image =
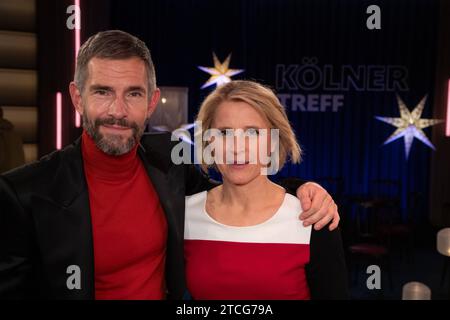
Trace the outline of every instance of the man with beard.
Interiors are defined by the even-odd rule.
[[[217,183],[209,180],[192,165],[176,165],[171,161],[170,152],[174,144],[170,139],[170,134],[143,135],[146,122],[156,107],[160,94],[156,85],[155,72],[148,48],[142,41],[122,31],[108,31],[98,33],[87,40],[80,49],[74,79],[69,88],[73,104],[83,119],[83,133],[79,139],[62,150],[51,153],[35,163],[9,172],[0,177],[0,297],[7,298],[93,299],[181,299],[185,291],[183,244],[185,196],[213,187]],[[339,219],[336,206],[325,190],[313,183],[305,183],[298,191],[308,223],[316,223],[318,229],[334,219],[330,228],[336,228]]]

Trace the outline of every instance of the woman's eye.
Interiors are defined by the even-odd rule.
[[[224,130],[220,130],[221,135],[224,136],[233,136],[234,134],[233,129],[222,129]]]
[[[250,128],[246,130],[246,134],[249,136],[255,136],[259,135],[259,130],[255,128]]]

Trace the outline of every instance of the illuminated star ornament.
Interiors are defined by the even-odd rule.
[[[211,75],[211,76],[208,80],[201,88],[202,89],[206,88],[215,84],[218,86],[220,86],[231,81],[231,77],[243,72],[243,69],[230,69],[229,66],[231,55],[230,53],[223,63],[220,62],[215,53],[213,53],[214,67],[206,67],[198,66],[199,69]]]
[[[382,117],[377,116],[374,118],[397,127],[397,130],[382,144],[385,145],[402,137],[404,137],[406,159],[408,159],[414,137],[421,141],[429,147],[435,150],[434,146],[424,133],[422,129],[443,122],[443,120],[435,119],[421,119],[422,112],[426,101],[427,96],[424,97],[411,113],[405,104],[397,94],[397,98],[400,114],[400,118]]]
[[[190,144],[190,145],[194,145],[194,143],[191,138],[191,135],[189,134],[189,130],[195,127],[195,123],[191,123],[189,124],[185,124],[176,129],[171,132],[173,137],[175,137],[184,141]],[[151,128],[154,130],[162,132],[170,132],[170,128],[167,126],[164,125],[160,126],[152,126]]]

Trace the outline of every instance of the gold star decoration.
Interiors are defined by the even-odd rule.
[[[374,118],[397,127],[397,130],[389,136],[387,140],[382,144],[385,145],[402,137],[404,137],[406,159],[408,159],[414,137],[421,141],[429,147],[435,150],[434,146],[424,133],[422,129],[429,127],[442,122],[444,120],[436,119],[421,119],[422,114],[427,97],[426,95],[414,109],[411,113],[401,98],[397,94],[397,100],[400,113],[400,118],[382,117],[377,116]]]
[[[218,86],[220,86],[231,81],[231,77],[238,74],[243,72],[243,69],[230,69],[229,66],[231,55],[230,53],[223,63],[220,62],[215,53],[213,54],[214,67],[206,67],[198,66],[199,69],[211,75],[207,82],[200,88],[203,89],[215,84]]]

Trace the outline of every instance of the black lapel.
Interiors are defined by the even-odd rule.
[[[72,145],[67,147],[59,153],[60,160],[52,173],[54,176],[46,193],[38,195],[36,201],[36,212],[35,216],[37,235],[44,267],[45,282],[49,283],[49,296],[60,299],[93,299],[95,294],[94,279],[94,264],[92,230],[88,192],[84,172],[81,151],[80,138]],[[68,289],[67,280],[73,273],[67,273],[70,266],[79,267],[81,278],[81,289]]]
[[[170,184],[169,170],[170,166],[166,161],[162,159],[161,154],[152,150],[146,145],[145,149],[141,144],[138,150],[138,154],[144,165],[152,183],[158,195],[161,204],[165,213],[170,233],[178,239],[182,238],[183,234],[178,222],[177,223],[176,214],[177,210],[172,193],[172,186]]]
[[[170,133],[167,135],[161,134],[151,135],[147,135],[143,137],[138,153],[147,171],[151,181],[159,197],[160,202],[164,210],[168,224],[168,236],[166,256],[166,283],[168,296],[177,299],[181,299],[185,289],[184,256],[183,252],[185,191],[184,170],[184,166],[175,166],[171,160],[171,144]]]

